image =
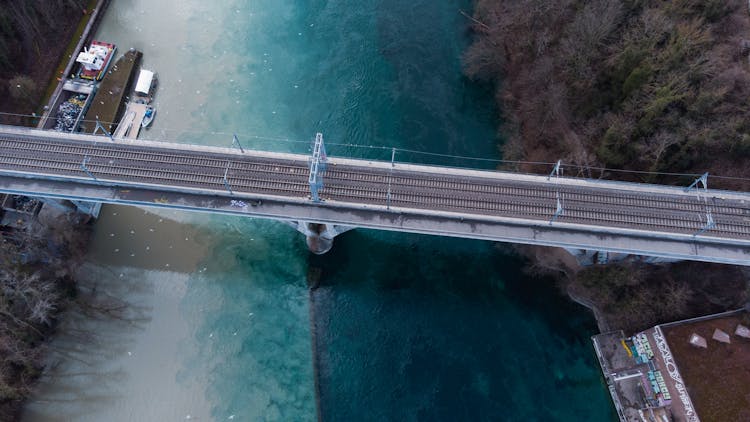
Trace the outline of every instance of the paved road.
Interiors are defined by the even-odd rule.
[[[695,234],[705,227],[709,209],[716,225],[700,235],[719,239],[750,240],[750,195],[741,192],[703,191],[695,190],[687,194],[680,189],[630,183],[603,183],[564,178],[559,179],[542,177],[397,164],[371,162],[330,158],[324,176],[325,186],[319,193],[328,204],[336,202],[373,205],[404,209],[442,211],[464,215],[506,217],[543,222],[550,221],[557,210],[558,197],[564,211],[554,221],[603,228],[633,229],[652,233]],[[302,155],[262,153],[258,155],[219,148],[186,146],[181,149],[144,142],[112,142],[103,137],[77,136],[63,137],[58,134],[29,131],[16,133],[0,128],[0,172],[23,172],[29,175],[85,178],[89,177],[81,167],[85,159],[88,172],[100,181],[125,185],[136,183],[196,189],[226,190],[224,174],[234,194],[265,195],[300,199],[309,197],[308,158]]]

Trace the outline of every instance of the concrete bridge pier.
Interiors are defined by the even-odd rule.
[[[334,238],[338,235],[355,228],[354,226],[349,226],[303,221],[288,221],[287,223],[306,236],[306,242],[310,251],[317,255],[321,255],[327,252],[332,248]]]

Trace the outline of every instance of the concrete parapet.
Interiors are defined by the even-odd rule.
[[[673,260],[692,260],[750,266],[750,240],[711,237],[566,223],[562,222],[551,225],[544,221],[481,215],[467,215],[442,211],[400,208],[332,201],[327,201],[324,207],[305,198],[282,197],[260,194],[232,195],[220,190],[186,190],[180,187],[157,185],[111,183],[99,181],[95,183],[84,176],[74,178],[53,176],[33,178],[7,171],[0,175],[0,192],[21,195],[41,196],[65,199],[167,208],[264,218],[286,221],[301,232],[321,235],[326,229],[314,230],[297,222],[302,221],[339,227],[336,234],[343,232],[342,227],[355,227],[548,246],[584,251],[606,250],[610,254],[650,255]],[[237,200],[247,202],[247,206],[237,207]],[[85,136],[78,134],[64,134],[70,137]]]

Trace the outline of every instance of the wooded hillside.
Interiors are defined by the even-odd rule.
[[[0,3],[0,71],[4,76],[8,76],[7,72],[22,72],[35,64],[34,55],[41,56],[49,49],[46,44],[50,42],[50,37],[65,36],[59,32],[67,30],[71,16],[79,20],[87,0],[25,0],[21,1],[3,0]]]
[[[37,105],[76,27],[82,16],[88,0],[0,0],[0,111],[19,113],[30,113]]]
[[[497,98],[503,113],[504,158],[536,161],[563,161],[588,166],[653,171],[710,173],[731,176],[750,176],[746,161],[750,156],[750,141],[748,53],[750,36],[747,0],[677,0],[659,1],[637,0],[504,0],[476,0],[474,29],[477,33],[476,41],[465,55],[465,70],[470,77],[497,82]],[[724,187],[750,187],[733,182],[722,181]],[[651,177],[648,181],[667,181]],[[616,175],[621,179],[634,176]]]

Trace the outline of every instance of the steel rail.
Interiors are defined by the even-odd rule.
[[[568,187],[557,188],[504,185],[496,183],[477,183],[476,179],[470,183],[458,181],[438,176],[430,178],[407,177],[403,175],[395,175],[393,183],[407,186],[467,191],[482,193],[509,193],[502,190],[516,189],[513,195],[554,197],[555,191],[559,190],[568,194],[589,197],[594,196],[607,199],[611,205],[646,206],[663,208],[666,204],[685,204],[698,210],[704,205],[697,200],[689,200],[684,197],[675,197],[665,202],[663,197],[657,198],[632,194],[612,196],[592,192],[580,193]],[[58,153],[65,152],[81,155],[88,155],[93,158],[101,158],[145,161],[162,164],[174,164],[197,165],[208,167],[224,168],[226,158],[218,157],[211,159],[189,154],[167,154],[160,152],[146,152],[127,150],[115,150],[113,144],[85,145],[77,151],[63,151],[71,146],[33,140],[31,141],[21,140],[15,142],[16,146],[8,146],[14,148],[25,143],[35,144],[34,154],[48,150]],[[268,160],[264,162],[236,160],[234,168],[241,166],[248,170],[257,170],[286,175],[288,172],[278,172],[282,167],[290,173],[304,174],[307,170],[306,163],[298,162],[296,166],[278,164]],[[382,172],[378,173],[366,172],[359,170],[342,172],[330,169],[327,174],[328,178],[335,180],[370,182],[382,182],[385,176]],[[715,205],[717,213],[719,209],[737,212],[737,207],[729,207],[721,205]],[[750,203],[740,213],[750,215]],[[97,150],[107,154],[96,154]],[[647,201],[653,205],[642,205]],[[258,169],[257,165],[265,168]],[[520,189],[526,189],[525,193]]]
[[[94,162],[96,158],[151,162],[163,165],[167,163],[219,168],[223,168],[226,161],[220,158],[213,159],[187,154],[165,154],[160,152],[118,151],[108,144],[99,147],[81,146],[87,151],[71,151],[71,146],[46,143],[39,141],[15,141],[15,148],[24,143],[34,144],[39,149],[33,154],[44,151],[62,152],[91,157]],[[397,186],[418,187],[443,190],[454,190],[462,192],[475,192],[479,194],[511,194],[517,197],[554,198],[555,189],[548,187],[522,187],[518,186],[458,181],[442,178],[419,178],[396,175],[391,183]],[[612,205],[624,205],[629,207],[654,208],[661,210],[669,209],[681,211],[703,211],[706,205],[697,200],[688,202],[685,197],[670,198],[669,202],[661,198],[639,197],[635,195],[605,195],[600,193],[575,191],[569,188],[558,189],[566,194],[568,200],[584,200],[588,202],[608,203]],[[296,166],[267,162],[243,161],[233,161],[233,169],[243,169],[270,173],[283,177],[302,175],[306,173],[306,166],[301,163]],[[340,180],[344,183],[363,182],[384,182],[384,175],[370,172],[352,171],[335,171],[328,171],[327,178],[331,180]],[[745,216],[750,214],[750,207],[740,209],[720,204],[713,204],[714,215],[736,215]],[[600,201],[591,201],[592,197],[597,197]],[[280,172],[283,167],[286,171]]]
[[[554,199],[559,192],[565,203],[560,221],[595,225],[634,228],[657,228],[661,231],[692,234],[706,225],[701,216],[709,206],[716,224],[710,231],[713,236],[721,234],[729,238],[750,237],[750,204],[681,195],[636,194],[631,192],[554,185],[532,186],[528,183],[473,177],[449,177],[444,175],[375,169],[362,169],[333,165],[325,174],[327,185],[320,191],[323,199],[386,205],[388,201],[385,185],[391,171],[390,205],[421,209],[432,209],[548,220],[555,210]],[[176,152],[170,149],[143,151],[111,144],[88,143],[83,141],[66,143],[0,138],[0,148],[7,153],[0,157],[0,163],[17,170],[80,176],[80,162],[87,156],[87,168],[103,178],[125,181],[145,181],[178,186],[223,189],[225,167],[228,181],[234,190],[245,193],[261,192],[300,197],[309,194],[306,181],[307,163],[297,160],[282,160],[214,153],[201,155],[194,151]]]

